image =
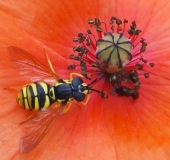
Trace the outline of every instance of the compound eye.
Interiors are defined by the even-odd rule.
[[[79,102],[83,101],[85,98],[85,94],[80,92],[74,92],[74,99]]]
[[[83,83],[83,80],[81,79],[82,78],[77,77],[73,78],[72,82],[72,86],[75,88],[79,88],[77,87]]]

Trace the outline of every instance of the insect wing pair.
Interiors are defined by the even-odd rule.
[[[21,125],[24,125],[24,133],[20,141],[20,151],[21,153],[25,153],[30,151],[37,146],[37,145],[42,139],[45,135],[51,126],[54,122],[56,118],[64,112],[64,109],[68,106],[64,106],[60,103],[54,103],[49,107],[51,108],[41,110],[36,112],[27,119],[25,121],[21,122]],[[59,78],[59,76],[55,74],[55,72],[50,67],[50,63],[48,62],[49,63],[49,67],[46,66],[37,60],[31,55],[27,52],[19,48],[13,46],[9,46],[7,50],[10,58],[14,65],[16,67],[20,74],[30,79],[34,82],[39,81],[50,80],[52,79],[56,81],[56,83]]]

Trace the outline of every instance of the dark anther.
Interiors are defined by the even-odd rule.
[[[84,35],[81,33],[78,34],[79,39],[78,37],[78,42],[80,43],[84,42],[85,38],[86,39]]]
[[[142,31],[138,29],[136,27],[136,22],[134,20],[131,25],[129,30],[128,31],[129,34],[132,35],[137,35]]]
[[[123,87],[118,87],[120,88],[116,89],[116,93],[117,93],[123,96],[130,96],[134,99],[137,99],[139,96],[138,90],[137,92],[135,89],[131,89],[125,86],[121,86]]]
[[[120,83],[124,80],[123,79],[121,76],[117,75],[116,78],[117,82]]]
[[[116,19],[117,21],[117,18],[113,16],[112,16],[110,20],[110,24],[113,24]]]
[[[146,50],[147,43],[144,41],[141,42],[142,44],[140,51],[143,52]]]
[[[117,89],[116,90],[117,93],[124,96],[128,96],[129,94],[130,89],[128,87],[124,86],[122,87],[120,87]]]
[[[140,88],[140,81],[139,84],[136,84],[135,89],[135,90],[139,90]]]
[[[137,70],[131,70],[129,76],[130,79],[134,84],[139,81],[138,74],[136,71]]]
[[[116,90],[115,89],[111,91],[110,92],[111,96],[112,95],[116,94]]]
[[[111,83],[115,83],[113,84],[118,83],[119,84],[120,83],[124,80],[123,79],[120,75],[112,75],[114,76],[110,77],[110,79],[109,79]]]
[[[100,91],[99,94],[102,98],[108,98],[108,95],[102,91]]]
[[[83,37],[83,33],[79,33],[78,36],[79,38]]]
[[[83,54],[88,52],[88,49],[84,47],[79,46],[77,47],[73,47],[73,51],[76,52],[74,51],[79,52],[78,54],[79,56],[83,56]]]
[[[116,24],[118,25],[122,24],[122,21],[120,19],[116,19]]]
[[[89,19],[88,22],[89,25],[93,26],[95,24],[93,20],[91,19]]]
[[[92,39],[88,38],[86,40],[86,45],[89,46],[90,46],[91,42],[91,40]]]
[[[86,47],[84,50],[84,53],[88,53],[89,51]]]
[[[138,76],[138,72],[137,74],[136,70],[131,70],[129,76],[130,80],[134,83],[135,89],[136,90],[138,90],[140,88],[140,84]]]
[[[144,38],[141,38],[140,42],[142,43],[146,40]]]
[[[86,70],[81,70],[81,74],[84,75],[86,75]]]
[[[74,70],[76,67],[76,65],[74,64],[70,65],[66,68],[69,70]]]
[[[96,29],[96,31],[101,32],[102,32],[102,28],[100,27],[101,23],[99,19],[97,18],[95,18],[95,20],[90,19],[88,20],[88,24],[90,24],[91,28],[93,25]]]
[[[128,79],[129,76],[128,73],[123,70],[121,73],[124,78]]]
[[[114,85],[114,90],[120,89],[120,86],[117,84]]]
[[[145,63],[147,63],[147,60],[143,60],[145,59],[141,60]]]
[[[94,67],[98,67],[98,63],[94,62],[93,61],[91,65]]]
[[[124,19],[123,23],[128,23],[128,20]]]
[[[136,27],[136,22],[134,21],[133,20],[132,25],[135,29]]]
[[[85,66],[81,66],[82,71],[86,73],[87,69],[88,68],[84,65]]]
[[[86,62],[82,60],[81,62],[80,60],[80,64],[81,66],[86,65]]]
[[[134,35],[140,35],[138,34],[142,31],[141,30],[135,29]]]
[[[73,42],[79,42],[79,41],[75,36],[73,39]]]
[[[75,51],[80,52],[82,48],[83,47],[77,46],[79,47],[73,47],[73,51]]]
[[[69,57],[70,59],[74,59],[75,55],[74,54],[70,54]]]
[[[146,60],[141,57],[141,58],[138,59],[145,63],[147,63],[147,60]]]
[[[80,57],[76,56],[75,56],[74,60],[80,61]]]
[[[149,74],[148,73],[144,73],[145,78],[149,78]]]
[[[82,57],[80,56],[83,56],[83,54],[84,53],[80,52],[79,51],[78,56]]]
[[[116,75],[112,75],[109,79],[110,82],[112,83],[116,81],[117,77]]]
[[[96,30],[100,32],[102,32],[102,28],[101,27],[97,27]]]
[[[137,66],[139,70],[143,70],[143,65],[138,63],[135,65]]]
[[[99,19],[97,18],[95,18],[95,26],[98,27],[102,24],[101,23]]]
[[[133,99],[137,99],[139,96],[139,95],[138,91],[135,91],[135,89],[132,95],[131,95]]]
[[[89,34],[92,34],[90,30],[87,30],[88,35]]]
[[[83,77],[90,80],[92,79],[85,73],[82,73]]]
[[[133,31],[132,30],[128,30],[128,33],[131,35],[133,35]]]
[[[148,64],[152,67],[154,67],[154,63],[150,63]]]
[[[73,42],[77,42],[81,43],[84,42],[85,38],[86,39],[83,33],[79,33],[78,36],[78,38],[74,37],[73,40]]]
[[[70,57],[68,58],[72,59],[80,61],[80,60],[79,56],[76,56],[72,54],[68,56]]]
[[[87,69],[86,65],[81,65],[81,67],[82,71],[86,73]]]

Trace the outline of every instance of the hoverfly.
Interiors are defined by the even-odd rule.
[[[90,87],[95,81],[93,81],[88,85],[82,81],[83,76],[75,73],[70,73],[70,80],[63,80],[55,73],[48,55],[44,51],[47,61],[48,67],[34,58],[31,54],[19,48],[13,46],[9,46],[7,50],[10,58],[14,65],[18,70],[20,74],[30,79],[31,79],[32,83],[26,85],[22,88],[17,97],[17,103],[25,109],[27,110],[38,111],[33,114],[27,119],[20,123],[25,125],[25,131],[20,141],[20,152],[25,153],[30,151],[38,145],[38,144],[43,138],[54,122],[57,117],[63,113],[67,112],[70,107],[71,103],[68,102],[75,100],[84,104],[88,102],[90,94],[93,91],[97,92],[102,97],[106,99],[107,95],[101,91],[99,91]],[[53,85],[46,83],[46,80],[54,80]],[[73,77],[73,75],[77,75],[79,77]],[[86,98],[86,93],[88,95]]]

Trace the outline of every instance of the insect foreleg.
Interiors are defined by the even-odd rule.
[[[83,78],[84,78],[84,76],[80,74],[76,73],[70,73],[70,82],[73,78],[73,76],[77,76]]]
[[[81,102],[82,105],[86,105],[88,103],[90,96],[90,94],[88,94],[86,100]]]

